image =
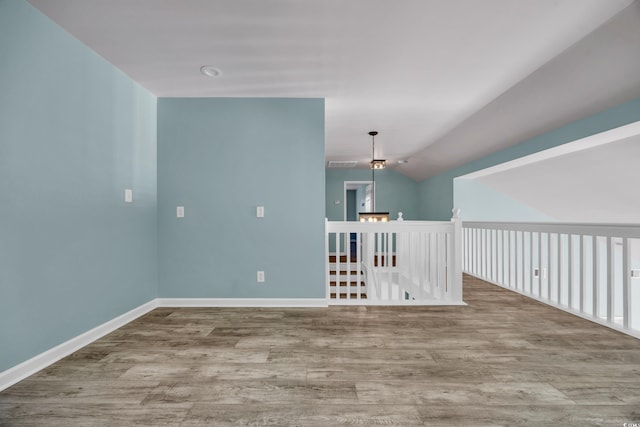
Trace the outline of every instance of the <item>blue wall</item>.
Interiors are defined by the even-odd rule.
[[[154,298],[157,292],[156,217],[156,99],[22,0],[1,0],[0,5],[0,235],[0,372],[80,334]],[[134,204],[124,204],[124,188],[134,189]]]
[[[240,298],[324,298],[324,101],[319,99],[201,99],[163,98],[158,100],[158,149],[159,297]],[[176,219],[176,206],[185,206],[185,219]],[[266,283],[256,283],[257,270],[265,270]],[[256,218],[257,205],[265,206],[265,218]]]
[[[463,212],[465,221],[488,221],[527,222],[553,222],[554,218],[507,195],[477,180],[472,179],[456,178],[454,181],[454,205]]]
[[[376,190],[376,210],[383,212],[390,212],[390,219],[396,219],[398,211],[402,211],[404,220],[415,220],[419,219],[418,183],[407,177],[391,169],[386,169],[375,172]],[[326,196],[326,217],[331,221],[344,221],[344,181],[371,181],[371,169],[327,169],[325,186]],[[335,200],[340,200],[340,204],[335,204]]]
[[[450,220],[454,200],[453,179],[456,177],[553,147],[640,120],[640,98],[632,101],[594,115],[500,151],[446,172],[424,180],[419,185],[419,193],[420,203],[419,210],[420,218],[426,220]],[[465,218],[464,211],[460,215]]]

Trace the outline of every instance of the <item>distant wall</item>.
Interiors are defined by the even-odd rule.
[[[390,212],[391,219],[396,219],[398,211],[402,211],[404,219],[411,220],[419,220],[418,183],[407,177],[391,169],[387,169],[375,172],[376,190],[376,211]],[[371,181],[371,171],[367,169],[326,169],[326,181],[325,189],[326,193],[325,212],[327,218],[332,221],[344,221],[344,181]],[[337,205],[335,201],[341,201]]]
[[[517,200],[482,183],[472,179],[456,178],[454,181],[455,192],[454,197],[454,206],[461,209],[465,221],[513,221],[536,222],[547,222],[555,220],[546,214],[524,204]]]

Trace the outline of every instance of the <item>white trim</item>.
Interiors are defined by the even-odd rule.
[[[343,219],[346,223],[347,219],[347,190],[352,190],[355,188],[350,188],[355,185],[358,187],[364,184],[373,184],[374,181],[368,180],[366,181],[344,181],[343,189]],[[356,206],[356,215],[359,211],[359,206]]]
[[[52,348],[19,364],[0,373],[0,391],[5,389],[30,376],[98,339],[119,328],[154,309],[158,306],[156,298],[117,317]]]
[[[516,293],[532,299],[544,304],[563,311],[589,321],[635,338],[640,340],[640,333],[625,328],[614,323],[610,323],[606,321],[580,312],[566,306],[557,304],[549,300],[526,293],[514,288],[511,288],[493,281],[487,278],[481,277],[467,271],[464,271],[464,273],[491,284]]]
[[[158,307],[286,307],[319,308],[328,307],[326,298],[284,298],[278,299],[272,298],[156,298],[148,302],[73,338],[0,373],[0,391],[5,389],[32,375],[117,329]]]
[[[640,120],[626,125],[566,143],[509,161],[477,171],[456,177],[455,179],[476,179],[522,166],[567,154],[599,146],[605,144],[622,140],[640,135]]]
[[[303,308],[312,307],[328,307],[327,298],[230,298],[157,298],[158,307],[299,307]]]

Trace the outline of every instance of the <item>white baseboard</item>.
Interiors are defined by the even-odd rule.
[[[157,298],[96,327],[0,373],[0,391],[5,389],[30,376],[98,339],[158,307],[284,307],[319,308],[328,306],[326,298],[207,298]]]
[[[298,307],[302,308],[319,307],[328,307],[326,298],[157,298],[158,307]]]
[[[0,373],[0,391],[5,389],[30,376],[109,333],[119,328],[152,310],[157,307],[157,298],[132,310],[69,340],[46,351],[11,368]]]

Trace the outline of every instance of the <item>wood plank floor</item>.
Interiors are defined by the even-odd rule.
[[[175,309],[161,308],[150,313],[29,378],[0,393],[0,426],[237,426],[335,426],[339,425],[460,426],[528,425],[539,426],[622,426],[626,423],[640,423],[640,341],[475,279],[465,276],[465,307],[333,307],[326,309]]]

